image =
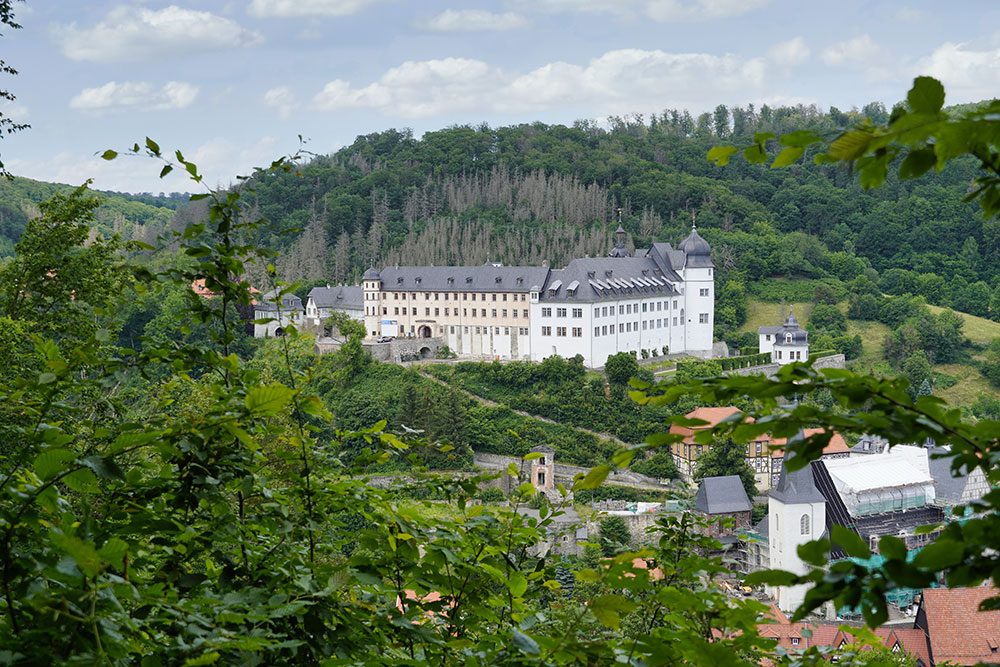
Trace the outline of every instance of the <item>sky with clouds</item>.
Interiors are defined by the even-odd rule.
[[[498,0],[489,3],[472,0],[116,0],[31,0],[14,5],[21,30],[5,30],[0,38],[5,61],[20,73],[0,84],[18,97],[0,110],[32,128],[0,141],[0,155],[13,174],[74,185],[93,177],[96,188],[135,192],[189,191],[196,188],[177,174],[159,181],[159,166],[140,159],[101,160],[96,156],[107,148],[124,149],[148,136],[199,164],[209,183],[225,184],[254,167],[296,150],[301,134],[312,152],[329,153],[365,134],[392,127],[413,129],[416,134],[458,124],[508,125],[539,120],[555,124],[632,113],[648,115],[670,108],[687,108],[694,114],[722,105],[809,104],[847,109],[878,100],[890,105],[903,97],[913,76],[927,73],[944,81],[950,104],[1000,96],[1000,3],[995,0],[930,1],[904,0]]]

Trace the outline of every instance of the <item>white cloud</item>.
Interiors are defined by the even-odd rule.
[[[103,20],[89,28],[78,27],[75,23],[55,28],[55,38],[61,43],[62,53],[73,61],[114,62],[142,60],[250,46],[261,41],[260,34],[243,28],[232,20],[206,12],[185,9],[172,5],[161,10],[122,6],[112,9]]]
[[[776,44],[767,51],[768,58],[775,64],[781,66],[790,67],[804,63],[809,57],[811,52],[802,36],[800,36],[787,41]]]
[[[675,23],[701,22],[728,18],[742,15],[770,4],[771,0],[533,0],[532,6],[543,11],[562,13],[604,13],[613,14],[626,18],[633,18],[637,15],[643,15],[658,22]]]
[[[645,9],[646,15],[655,20],[662,22],[695,22],[716,20],[739,16],[766,6],[772,0],[648,0]]]
[[[298,102],[295,96],[288,87],[281,86],[269,90],[264,94],[263,99],[264,104],[277,110],[281,118],[288,118],[291,114],[298,106]]]
[[[822,50],[821,58],[829,65],[840,65],[846,63],[863,63],[870,60],[879,54],[880,49],[876,42],[867,34],[863,34],[848,40],[836,43]]]
[[[553,62],[520,75],[508,73],[483,61],[455,58],[405,63],[388,71],[372,83],[358,88],[341,79],[330,81],[314,99],[314,108],[328,111],[365,108],[396,116],[417,117],[441,114],[538,111],[576,106],[588,109],[587,114],[621,113],[666,107],[711,108],[722,100],[756,98],[766,94],[766,64],[764,59],[697,53],[676,54],[655,50],[626,49],[608,52],[584,65],[561,62]]]
[[[996,98],[1000,95],[996,83],[1000,78],[1000,49],[974,50],[968,44],[946,42],[933,51],[931,55],[920,60],[912,73],[916,75],[928,75],[939,79],[944,84],[948,97],[948,103],[964,103]]]
[[[22,159],[14,158],[5,161],[12,172],[22,176],[59,183],[77,185],[89,178],[94,178],[93,188],[129,192],[203,192],[205,187],[190,180],[182,168],[175,170],[163,179],[157,178],[163,163],[140,156],[133,156],[122,152],[116,160],[107,161],[100,158],[99,153],[112,146],[100,145],[98,153],[84,154],[66,151],[43,158]],[[208,140],[193,148],[180,146],[185,158],[197,164],[208,186],[233,184],[237,175],[249,175],[254,167],[268,165],[281,155],[276,138],[264,135],[255,141],[240,143],[219,137]],[[172,154],[174,147],[164,146],[165,154]],[[294,151],[293,141],[288,146]]]
[[[483,10],[471,9],[461,10],[447,9],[440,14],[425,21],[416,22],[416,27],[423,30],[436,32],[504,31],[524,28],[528,26],[528,22],[522,15],[511,12],[498,14]]]
[[[280,18],[314,16],[338,17],[352,15],[358,13],[379,1],[377,0],[253,0],[248,10],[251,15],[261,18],[276,17]]]
[[[821,54],[821,59],[830,66],[840,66],[847,65],[859,67],[864,73],[866,78],[871,81],[887,79],[892,76],[896,63],[889,52],[878,44],[867,34],[862,34],[851,39],[833,44],[824,49]]]
[[[157,90],[150,82],[119,82],[112,81],[98,87],[84,89],[70,101],[70,108],[90,111],[137,110],[143,111],[181,109],[191,106],[198,94],[198,87],[185,82],[170,81]]]

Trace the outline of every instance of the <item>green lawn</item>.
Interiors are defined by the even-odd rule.
[[[788,304],[771,303],[748,299],[747,320],[739,331],[756,331],[760,326],[778,326],[783,324],[788,312]],[[802,327],[808,322],[808,316],[812,309],[813,303],[791,303],[792,310]]]
[[[883,359],[882,349],[885,337],[891,333],[890,328],[882,323],[867,321],[848,320],[848,328],[847,332],[849,336],[861,335],[863,350],[859,361],[866,362],[874,362]]]
[[[963,332],[972,342],[989,342],[1000,336],[1000,322],[996,322],[983,318],[955,311],[965,320],[965,324],[963,328]],[[938,306],[928,305],[928,309],[936,315],[946,309]]]
[[[934,370],[955,377],[958,383],[946,389],[939,389],[933,392],[951,405],[956,407],[973,405],[980,394],[996,396],[997,392],[981,374],[977,369],[971,366],[962,364],[941,364],[933,366]]]

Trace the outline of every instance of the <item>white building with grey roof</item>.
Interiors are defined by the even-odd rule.
[[[609,357],[623,350],[639,354],[642,350],[680,352],[707,357],[711,355],[714,320],[714,266],[711,261],[709,244],[695,230],[675,249],[668,243],[656,243],[631,255],[625,249],[624,230],[619,226],[615,247],[608,257],[575,259],[565,269],[549,271],[546,280],[532,298],[531,311],[532,358],[538,360],[557,354],[566,358],[581,354],[587,366],[602,367]]]
[[[808,360],[809,353],[808,332],[801,328],[790,308],[788,316],[782,325],[769,327],[765,326],[758,329],[759,339],[759,353],[772,353],[772,361],[781,365],[797,362],[804,362]]]
[[[573,259],[564,269],[488,264],[477,266],[398,266],[367,270],[362,282],[364,319],[369,337],[438,337],[459,356],[540,360],[556,354],[566,358],[582,355],[587,366],[602,367],[609,356],[622,351],[667,350],[710,357],[714,322],[714,271],[709,244],[694,230],[675,250],[669,243],[656,243],[631,255],[625,247],[625,230],[619,226],[615,247],[607,257]]]
[[[316,287],[310,290],[305,307],[305,314],[307,324],[317,329],[324,325],[325,321],[335,312],[341,312],[356,320],[364,320],[363,292],[360,286],[333,286],[327,285],[323,287]]]

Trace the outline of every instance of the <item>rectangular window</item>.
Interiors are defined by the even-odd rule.
[[[709,314],[707,313],[700,313],[699,316],[699,323],[703,324],[707,324],[709,321]]]
[[[565,337],[567,328],[565,327],[557,327],[556,331],[556,335],[560,337]]]
[[[619,315],[621,315],[625,313],[625,306],[620,304],[618,308],[619,308]]]
[[[556,316],[564,318],[567,314],[567,309],[565,308],[557,308],[556,311]]]
[[[709,291],[711,291],[707,288],[700,288],[699,292],[699,296],[704,297],[708,297],[709,295]]]
[[[523,309],[522,312],[522,317],[524,318],[528,318],[528,311],[527,309]]]
[[[445,316],[449,316],[450,312],[450,310],[447,306],[444,310],[444,312]]]
[[[600,332],[600,328],[599,326],[595,326],[594,335],[595,337],[599,337],[601,335]]]
[[[771,341],[771,335],[769,334],[765,334],[765,340],[767,341]]]
[[[450,327],[450,333],[453,334],[455,333],[455,327],[456,326],[452,325]]]
[[[492,301],[496,301],[497,300],[497,296],[495,293],[491,295],[492,297]]]
[[[430,299],[431,296],[430,293],[425,293],[425,301]]]
[[[475,301],[477,296],[474,292],[471,296],[471,300]]]
[[[626,314],[631,314],[632,312],[632,304],[627,304],[626,307]]]
[[[572,336],[575,337],[582,337],[582,327],[576,327],[572,328]]]
[[[383,307],[382,309],[382,313],[383,315],[387,315],[388,313],[388,309],[387,307]]]
[[[502,301],[506,301],[508,300],[508,296],[506,293],[502,295]]]
[[[657,311],[661,311],[662,310],[663,302],[658,302],[656,303],[657,307]]]
[[[547,326],[543,326],[542,328],[541,326],[541,335],[544,336],[551,336],[551,327]]]
[[[439,293],[434,293],[434,300],[439,300]]]
[[[518,310],[513,308],[512,313],[513,318],[518,318]]]
[[[435,316],[439,316],[440,313],[440,309],[436,307],[435,309],[434,307],[434,314]]]
[[[600,315],[600,307],[595,307],[594,310],[594,317],[599,317]]]
[[[407,315],[407,309],[408,308],[404,307],[402,309],[402,315]]]
[[[462,300],[467,300],[468,294],[464,293],[462,295]]]
[[[519,335],[525,336],[528,335],[528,328],[526,327],[522,327],[520,328],[519,329]]]
[[[574,308],[572,311],[572,316],[575,318],[582,318],[583,310],[582,308]]]
[[[673,308],[676,309],[678,308],[678,301],[679,300],[675,299],[673,301]]]
[[[478,325],[475,329],[475,333],[477,334],[481,334],[481,329],[483,329],[479,326]]]
[[[674,316],[676,317],[673,317],[673,321],[672,323],[675,327],[678,323],[678,317]]]
[[[623,323],[619,323],[619,333],[624,333],[625,329],[625,324]]]
[[[647,324],[645,320],[643,320],[642,323],[642,329],[645,330],[647,329]]]
[[[425,316],[430,316],[430,308],[425,308]]]
[[[608,333],[608,326],[606,325],[602,325],[602,335],[607,335]],[[613,332],[613,324],[612,326],[612,334]]]
[[[394,309],[394,315],[399,315],[399,309],[400,308],[396,307]]]
[[[494,318],[498,317],[497,316],[497,310],[498,309],[495,308],[491,309],[491,316]]]
[[[465,308],[463,308],[462,311],[463,316],[467,316],[468,312],[469,311]],[[457,308],[456,311],[457,313]]]
[[[504,335],[510,335],[510,328],[508,327],[504,327]]]
[[[449,295],[448,293],[444,293],[444,300],[449,300]]]
[[[642,305],[642,309],[641,307],[642,312],[647,312],[647,303],[643,302]]]
[[[468,326],[464,326],[463,328],[463,332],[466,334],[470,333],[469,332],[469,328]]]
[[[486,309],[484,308],[482,309],[481,310],[481,317],[486,317]]]
[[[550,308],[543,307],[541,310],[541,316],[544,317],[551,317],[552,311],[552,309]]]

